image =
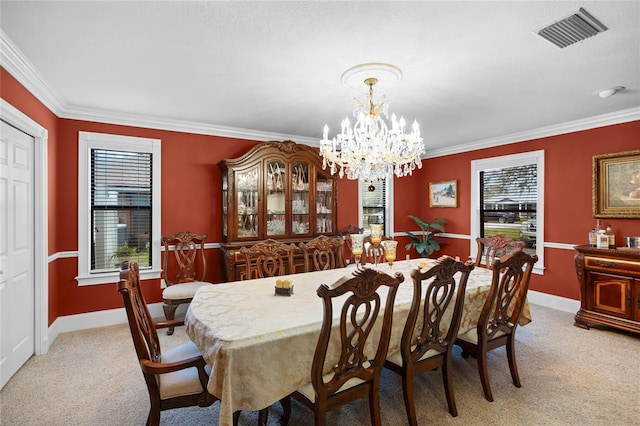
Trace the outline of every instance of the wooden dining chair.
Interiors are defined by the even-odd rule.
[[[337,235],[342,238],[345,243],[346,247],[344,251],[345,258],[344,259],[345,264],[350,263],[355,263],[355,257],[351,251],[351,241],[350,234],[361,234],[364,232],[364,228],[361,228],[354,225],[348,225],[338,230]]]
[[[212,284],[205,281],[206,271],[206,260],[204,254],[204,246],[207,235],[183,231],[160,239],[164,249],[163,269],[162,274],[166,287],[162,293],[165,318],[169,321],[174,320],[177,307],[181,304],[190,303],[196,291],[202,286]],[[174,333],[174,326],[170,326],[167,331],[168,336]]]
[[[532,256],[521,250],[518,250],[508,256],[495,260],[492,265],[493,274],[491,286],[486,300],[481,311],[477,327],[457,337],[455,343],[462,348],[462,355],[465,359],[470,355],[477,359],[480,377],[485,397],[489,401],[493,401],[487,367],[487,352],[502,346],[506,347],[508,361],[513,383],[516,387],[521,387],[515,356],[515,337],[517,328],[525,303],[533,266],[538,260],[537,254]]]
[[[461,263],[448,256],[440,257],[434,266],[423,272],[416,268],[412,273],[414,292],[409,314],[405,324],[400,344],[400,349],[387,357],[385,367],[402,376],[404,400],[408,421],[411,426],[417,425],[413,387],[413,376],[442,367],[442,375],[449,412],[453,417],[458,416],[453,389],[451,368],[452,350],[459,328],[463,309],[466,286],[470,271],[474,269],[474,265]]]
[[[317,290],[318,296],[322,298],[323,308],[323,320],[311,368],[311,381],[294,392],[291,396],[314,411],[316,425],[326,425],[326,413],[346,404],[367,397],[372,425],[381,425],[381,418],[379,400],[379,386],[381,373],[389,344],[395,296],[399,285],[405,279],[401,273],[396,273],[394,277],[371,269],[364,269],[354,272],[352,278],[342,279],[330,287],[323,283]],[[341,309],[338,324],[334,326],[333,299],[347,294]],[[281,423],[286,424],[289,419],[285,408],[285,415]],[[388,287],[386,292],[377,293],[379,287]],[[334,354],[329,351],[330,346],[339,350]],[[384,310],[382,318],[378,315]]]
[[[131,263],[123,265],[129,268],[121,270],[118,292],[122,295],[133,341],[147,387],[151,405],[146,425],[159,425],[161,411],[170,409],[193,406],[207,407],[219,399],[207,392],[207,385],[209,377],[208,368],[199,350],[193,342],[187,342],[162,354],[157,329],[178,325],[183,325],[183,321],[170,321],[154,323],[144,299],[140,285],[138,263]]]
[[[329,237],[322,235],[307,242],[300,242],[299,247],[303,253],[304,258],[305,272],[342,268],[345,266],[344,259],[344,241],[339,237]]]
[[[288,244],[271,239],[267,239],[259,242],[250,247],[242,247],[239,252],[244,256],[245,262],[245,274],[244,279],[260,278],[269,277],[280,276],[294,273],[293,255],[299,248],[293,244]]]
[[[506,255],[510,254],[517,250],[525,248],[526,243],[509,238],[502,235],[495,235],[482,238],[476,238],[477,246],[477,253],[475,261],[475,266],[491,269],[494,260]],[[482,261],[484,257],[484,264]]]

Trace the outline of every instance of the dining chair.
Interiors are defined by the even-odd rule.
[[[361,234],[364,232],[364,228],[361,228],[354,225],[348,225],[345,227],[341,228],[337,231],[337,235],[343,239],[345,243],[347,250],[344,251],[345,259],[345,264],[350,263],[355,263],[355,257],[352,253],[351,249],[352,247],[350,235],[353,234]]]
[[[489,401],[493,401],[487,367],[487,352],[502,346],[506,347],[508,361],[513,383],[516,387],[521,387],[515,356],[515,337],[517,328],[525,303],[533,266],[538,260],[537,254],[532,256],[521,250],[517,250],[509,255],[495,260],[492,265],[493,275],[490,289],[480,314],[477,327],[457,337],[455,343],[462,348],[462,355],[465,359],[470,355],[477,359],[480,377],[485,397]]]
[[[458,416],[453,389],[451,365],[453,345],[459,329],[464,303],[465,291],[469,274],[474,268],[473,264],[465,264],[447,256],[441,256],[434,266],[423,272],[417,268],[411,273],[414,291],[411,305],[400,342],[400,349],[387,357],[385,367],[402,376],[404,402],[408,421],[411,426],[417,426],[413,385],[413,376],[442,367],[442,375],[449,412],[453,417]]]
[[[280,276],[294,273],[293,254],[298,251],[298,247],[293,244],[288,244],[271,239],[267,239],[259,242],[250,247],[243,247],[239,250],[245,261],[245,274],[244,279],[260,278],[269,277]]]
[[[207,385],[209,376],[206,364],[199,350],[193,342],[187,342],[162,354],[157,329],[178,325],[184,325],[183,321],[169,321],[154,323],[147,306],[140,285],[138,263],[125,263],[118,284],[118,292],[122,295],[133,341],[147,387],[151,405],[146,425],[159,425],[161,411],[170,409],[193,406],[207,407],[219,399],[207,392]]]
[[[345,266],[344,259],[344,241],[339,237],[330,237],[322,235],[307,242],[300,242],[299,247],[303,253],[304,258],[305,272],[342,268]]]
[[[175,319],[176,308],[181,304],[190,303],[196,291],[202,286],[212,284],[205,281],[206,271],[206,260],[204,254],[204,246],[207,235],[184,231],[160,239],[164,249],[163,269],[162,274],[166,287],[162,293],[165,318],[169,321]],[[167,335],[173,335],[175,326],[170,326],[167,331]]]
[[[496,235],[482,238],[476,238],[477,246],[477,253],[475,261],[475,266],[491,269],[494,260],[506,255],[510,254],[517,250],[525,248],[526,243],[521,241],[517,241],[502,235]],[[484,259],[484,263],[482,263],[483,257]]]
[[[314,411],[315,425],[326,425],[326,413],[346,404],[367,397],[372,425],[381,425],[379,397],[379,386],[381,373],[389,344],[395,296],[399,285],[405,279],[401,273],[396,273],[393,277],[384,273],[366,268],[354,272],[352,278],[344,278],[330,286],[322,283],[316,292],[322,300],[323,308],[323,320],[311,368],[311,381],[294,392],[291,396]],[[333,299],[347,295],[341,307],[338,324],[334,326]],[[286,425],[289,419],[286,408],[281,422]],[[387,291],[376,291],[381,287]],[[378,315],[383,311],[382,318]]]

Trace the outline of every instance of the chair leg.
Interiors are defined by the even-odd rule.
[[[263,409],[262,408],[259,412],[258,417],[258,425],[261,426],[265,426],[267,425],[268,417],[268,407]]]
[[[287,426],[290,419],[291,413],[291,396],[287,396],[287,397],[280,399],[280,403],[283,409],[283,415],[280,420],[280,425],[283,426]]]
[[[489,381],[486,356],[486,351],[480,349],[477,358],[478,368],[483,389],[485,397],[488,401],[493,402],[493,399]]]
[[[319,410],[316,405],[316,407],[314,410],[315,426],[326,426],[326,412],[322,410]]]
[[[454,417],[458,416],[453,387],[451,373],[451,365],[450,361],[451,353],[451,348],[449,348],[449,352],[445,357],[442,368],[442,373],[445,392],[450,415]]]
[[[510,371],[512,378],[513,384],[520,389],[521,385],[516,362],[515,351],[515,335],[516,334],[512,333],[509,338],[506,347]]]
[[[413,385],[413,378],[405,370],[402,375],[403,383],[403,393],[405,406],[408,422],[410,426],[417,426],[417,418],[415,412],[415,403]]]
[[[149,413],[146,424],[148,426],[158,426],[160,422],[160,410],[158,407],[154,407],[152,406],[149,412]]]
[[[381,419],[379,397],[379,386],[372,385],[369,395],[370,408],[370,412],[371,422],[372,426],[381,426]]]
[[[165,302],[163,305],[163,309],[165,316],[165,317],[168,321],[170,320],[174,320],[175,318],[175,313],[178,306],[179,305],[169,304]],[[170,326],[167,331],[167,335],[172,335],[174,332],[174,326]]]

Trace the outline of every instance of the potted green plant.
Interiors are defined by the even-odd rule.
[[[434,235],[438,232],[445,232],[443,224],[447,223],[447,219],[440,217],[436,218],[429,222],[427,222],[413,215],[407,216],[412,219],[422,231],[421,236],[408,231],[404,231],[410,240],[410,242],[404,247],[408,250],[414,247],[421,257],[428,257],[435,251],[440,250],[440,244],[438,240],[434,239]]]

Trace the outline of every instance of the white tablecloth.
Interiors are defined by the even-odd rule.
[[[322,302],[315,292],[321,283],[330,285],[339,279],[352,273],[355,269],[353,265],[347,268],[290,275],[294,287],[293,296],[274,296],[275,278],[265,278],[206,286],[198,290],[186,314],[186,332],[201,351],[211,371],[208,387],[209,392],[221,399],[220,425],[231,425],[233,412],[240,410],[258,410],[269,406],[309,382],[313,357],[322,321]],[[388,353],[398,350],[400,339],[413,296],[413,285],[410,275],[411,271],[419,266],[420,259],[396,262],[391,270],[387,264],[379,265],[378,269],[388,273],[403,272],[405,279],[398,291],[394,307],[393,329]],[[475,267],[468,280],[460,334],[475,327],[491,281],[492,271]],[[530,317],[527,306],[524,315],[526,323]],[[334,309],[334,313],[339,314],[339,309]]]

